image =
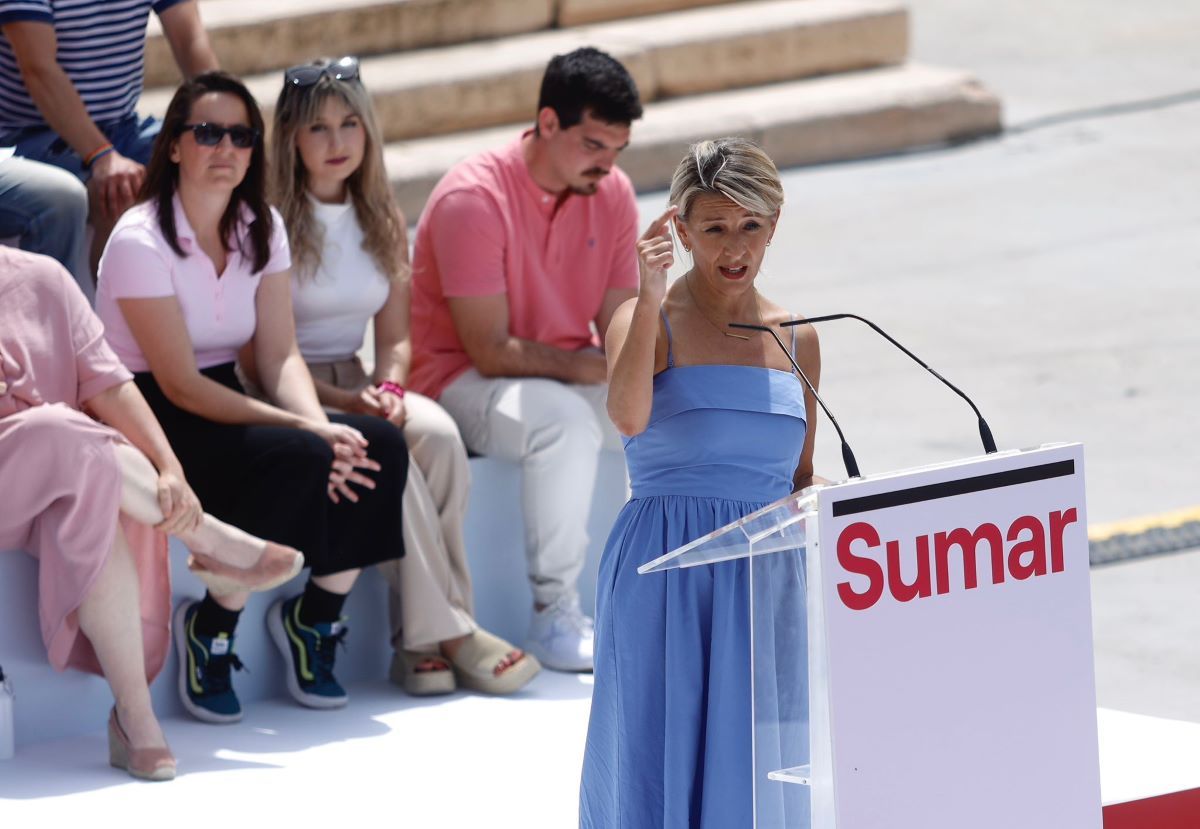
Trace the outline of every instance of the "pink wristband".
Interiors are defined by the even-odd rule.
[[[378,383],[378,388],[382,391],[389,392],[400,398],[405,397],[405,388],[399,384],[389,380],[386,380]]]

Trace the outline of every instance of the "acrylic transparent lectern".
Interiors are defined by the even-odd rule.
[[[664,570],[746,559],[748,563],[755,829],[884,829],[890,827],[1000,829],[1067,826],[1099,829],[1101,819],[1082,446],[1071,444],[1000,453],[864,478],[798,492],[638,568],[647,579]]]

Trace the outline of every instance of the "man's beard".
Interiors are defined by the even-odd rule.
[[[570,185],[568,189],[574,194],[584,196],[589,196],[595,194],[602,179],[607,176],[608,172],[598,168],[594,168],[583,173],[582,177],[593,177],[593,180],[583,184],[574,185]]]

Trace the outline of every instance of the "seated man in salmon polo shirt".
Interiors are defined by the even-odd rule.
[[[413,262],[411,387],[439,401],[457,422],[470,451],[520,462],[528,570],[534,599],[527,649],[547,667],[567,671],[591,670],[593,649],[592,621],[580,611],[577,583],[589,541],[586,530],[600,450],[621,451],[620,440],[606,413],[606,360],[599,346],[615,309],[638,291],[637,212],[632,184],[614,164],[642,110],[635,84],[622,64],[599,50],[585,48],[551,59],[543,78],[535,125],[506,146],[462,161],[446,174],[430,196],[417,228]]]

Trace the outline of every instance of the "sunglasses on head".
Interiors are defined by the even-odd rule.
[[[192,124],[185,124],[181,126],[179,132],[191,131],[197,144],[208,147],[218,146],[227,133],[234,148],[244,149],[252,147],[259,138],[259,132],[249,126],[239,125],[228,127],[204,122]]]
[[[306,87],[316,84],[324,75],[337,80],[356,80],[359,76],[359,61],[357,57],[351,56],[345,56],[326,66],[318,66],[309,64],[290,67],[285,72],[285,86]]]

